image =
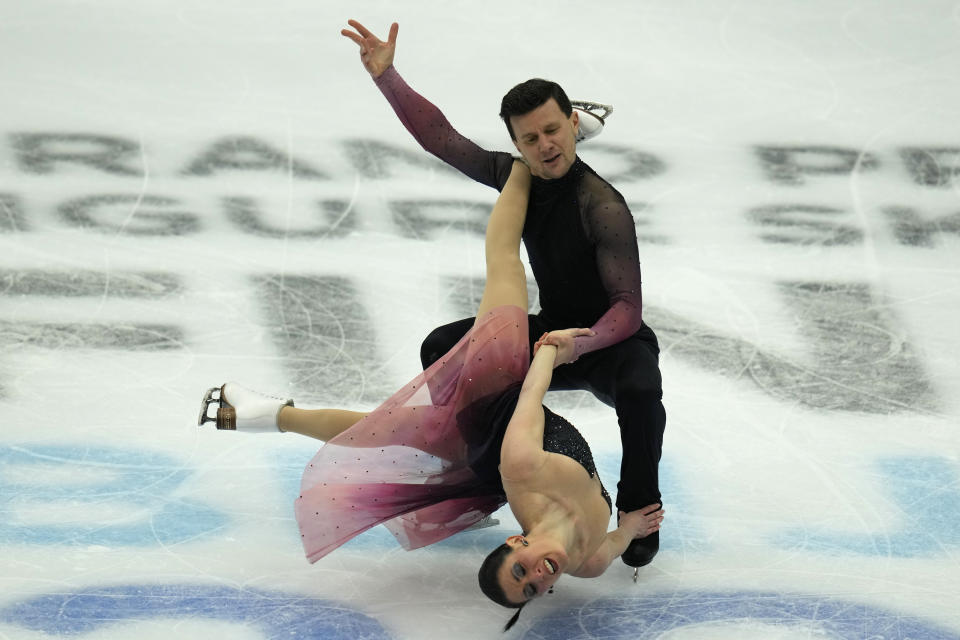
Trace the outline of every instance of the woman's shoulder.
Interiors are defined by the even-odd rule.
[[[575,501],[578,505],[595,494],[601,501],[600,492],[596,490],[597,478],[589,475],[580,463],[566,455],[542,450],[535,463],[524,469],[515,469],[513,474],[509,468],[505,474],[501,464],[501,474],[505,488],[509,483],[517,491],[541,494],[558,502]]]

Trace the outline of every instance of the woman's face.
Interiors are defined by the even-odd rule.
[[[512,536],[505,541],[513,549],[506,557],[497,575],[506,596],[510,601],[519,604],[541,595],[551,588],[563,572],[567,557],[563,549],[554,543],[543,540],[527,539],[525,546],[523,536]]]

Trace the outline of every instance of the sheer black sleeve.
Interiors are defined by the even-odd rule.
[[[596,332],[595,336],[577,338],[575,342],[577,356],[620,342],[640,329],[642,322],[642,305],[641,274],[635,225],[633,218],[623,198],[608,184],[595,176],[589,176],[582,183],[581,202],[587,203],[583,212],[585,229],[596,248],[596,265],[600,278],[609,300],[609,309],[591,328]]]

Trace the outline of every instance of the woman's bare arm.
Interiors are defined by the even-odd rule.
[[[664,512],[659,504],[652,504],[629,513],[620,511],[619,525],[617,529],[607,533],[603,541],[595,553],[589,558],[575,571],[570,574],[579,577],[596,577],[602,574],[616,558],[623,554],[630,542],[635,538],[645,537],[659,530],[664,516]]]
[[[542,404],[543,398],[550,385],[557,348],[551,345],[543,345],[537,352],[524,380],[515,410],[506,430],[501,451],[500,473],[504,479],[519,480],[536,473],[546,461],[547,455],[543,448],[543,441],[545,417]]]

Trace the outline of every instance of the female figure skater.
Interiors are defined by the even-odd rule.
[[[530,184],[529,168],[516,161],[488,221],[485,248],[487,279],[474,326],[452,350],[371,413],[331,409],[295,409],[292,401],[267,397],[231,382],[206,392],[199,422],[215,421],[218,429],[249,431],[292,431],[326,442],[305,470],[295,509],[307,558],[314,562],[371,526],[383,523],[407,550],[425,546],[472,526],[507,502],[524,532],[510,537],[487,557],[479,572],[481,590],[496,603],[519,609],[505,628],[512,626],[526,602],[548,591],[563,573],[586,578],[600,576],[632,540],[658,531],[664,514],[656,503],[630,513],[619,512],[618,528],[607,533],[612,503],[600,481],[587,443],[572,425],[541,405],[555,367],[574,358],[573,337],[592,333],[587,329],[569,329],[545,334],[536,344],[532,363],[529,356],[526,280],[519,249]],[[216,417],[208,416],[209,405],[217,405]]]

